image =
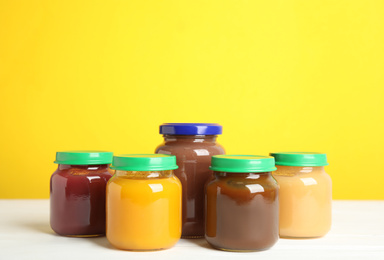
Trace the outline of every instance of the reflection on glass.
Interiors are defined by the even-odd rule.
[[[317,185],[317,181],[313,178],[309,177],[310,178],[300,178],[300,179],[304,184],[305,186],[316,185]]]
[[[252,192],[250,193],[255,193],[264,192],[264,188],[259,184],[247,184],[249,185],[244,185]]]
[[[196,152],[197,156],[207,156],[209,155],[209,151],[205,149],[195,149],[194,151]]]
[[[152,190],[154,194],[155,193],[163,191],[163,187],[162,184],[148,184]]]

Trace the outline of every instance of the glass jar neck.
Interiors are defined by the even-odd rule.
[[[120,177],[136,179],[147,179],[166,178],[173,177],[173,170],[155,171],[130,171],[116,170],[116,176]]]
[[[59,170],[76,169],[87,170],[91,171],[96,170],[94,171],[99,170],[108,169],[109,165],[109,164],[90,165],[75,165],[59,164],[58,167]]]
[[[277,169],[276,174],[289,175],[295,175],[304,174],[315,173],[313,174],[320,173],[325,173],[324,166],[288,166],[276,165]]]
[[[216,141],[217,135],[163,135],[165,142],[182,142],[201,143],[215,143]]]
[[[214,172],[215,177],[220,179],[221,178],[225,178],[232,177],[250,179],[256,179],[263,178],[267,177],[271,175],[271,172],[267,172],[251,173],[242,173],[224,172]]]

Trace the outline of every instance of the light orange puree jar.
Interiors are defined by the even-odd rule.
[[[139,251],[159,250],[169,248],[176,244],[181,236],[181,184],[177,177],[173,176],[173,169],[177,168],[175,156],[158,154],[148,155],[122,155],[114,157],[112,169],[116,170],[115,174],[110,180],[107,185],[106,216],[106,234],[107,238],[112,245],[120,249]]]
[[[324,171],[324,166],[328,165],[325,154],[300,152],[288,152],[286,153],[271,153],[270,155],[275,157],[277,170],[272,174],[280,186],[279,197],[280,204],[279,209],[279,229],[280,237],[287,238],[312,238],[324,236],[331,229],[331,212],[332,190],[332,184],[330,176]]]

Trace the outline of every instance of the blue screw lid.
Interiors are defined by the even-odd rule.
[[[166,123],[161,125],[160,126],[160,134],[167,135],[217,135],[222,134],[222,126],[218,124],[214,123]]]

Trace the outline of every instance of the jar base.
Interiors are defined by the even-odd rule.
[[[122,250],[134,252],[146,252],[159,251],[166,250],[170,248],[160,248],[158,249],[141,249],[143,250],[139,249],[120,249]]]
[[[93,235],[60,235],[63,236],[68,237],[83,238],[97,237],[101,237],[106,235],[104,234],[95,234]]]
[[[113,245],[116,248],[120,250],[128,251],[133,252],[145,252],[160,251],[169,249],[173,246],[169,247],[160,248],[152,249],[130,249],[118,247]]]
[[[182,239],[197,239],[204,238],[204,235],[200,235],[202,236],[181,236]]]
[[[229,249],[225,248],[217,247],[211,245],[213,248],[224,251],[231,252],[255,252],[268,250],[270,247],[259,249]]]
[[[274,244],[273,244],[269,246],[261,248],[255,249],[237,249],[225,248],[218,246],[215,245],[211,243],[206,239],[208,243],[212,248],[224,251],[233,252],[253,252],[264,251],[270,249],[276,242],[276,240]]]
[[[294,236],[286,236],[280,235],[279,238],[286,239],[295,239],[299,240],[308,239],[317,239],[322,237],[326,235],[314,236],[296,236],[298,237]]]

